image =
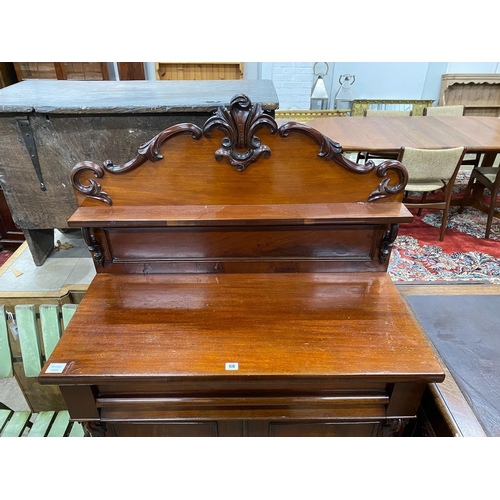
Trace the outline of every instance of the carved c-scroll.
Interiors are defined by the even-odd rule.
[[[71,181],[74,188],[85,196],[91,198],[107,203],[111,205],[112,201],[109,195],[104,191],[99,183],[92,178],[88,179],[89,186],[83,185],[81,179],[82,174],[89,171],[93,173],[95,178],[102,178],[105,173],[104,168],[90,161],[83,161],[74,167],[71,173]]]
[[[368,202],[391,196],[400,192],[403,191],[408,181],[408,172],[400,162],[395,160],[387,160],[377,165],[376,170],[377,176],[384,179],[379,184],[376,190],[371,193],[368,198]],[[398,177],[398,182],[392,186],[390,184],[390,178],[386,176],[390,170],[396,173]],[[375,164],[370,160],[365,164],[373,164],[373,168],[375,168]]]
[[[222,140],[222,147],[215,152],[216,161],[221,161],[225,156],[237,171],[243,171],[252,163],[258,160],[262,156],[268,159],[271,154],[270,147],[261,144],[260,140],[255,134],[258,129],[265,125],[270,129],[271,133],[275,133],[278,127],[274,119],[263,111],[259,103],[253,105],[246,95],[240,94],[232,98],[229,107],[221,106],[216,110],[215,115],[209,118],[204,125],[203,132],[206,137],[210,137],[214,126],[228,135]],[[238,150],[246,149],[246,151],[239,152]]]
[[[289,122],[280,127],[279,133],[282,137],[286,137],[292,132],[300,132],[312,138],[320,147],[320,151],[317,155],[327,160],[332,160],[349,171],[358,174],[366,174],[376,169],[377,176],[383,178],[376,190],[369,195],[367,201],[370,202],[383,198],[388,197],[403,191],[408,179],[408,174],[405,168],[400,162],[392,160],[384,161],[377,166],[371,159],[364,164],[358,164],[347,159],[342,153],[342,148],[340,144],[335,142],[322,134],[317,130],[306,125],[294,122]],[[398,177],[397,181],[395,185],[390,185],[391,180],[387,175],[390,171],[395,172]]]
[[[122,165],[114,165],[111,160],[106,160],[103,165],[106,170],[111,173],[124,173],[135,169],[147,161],[155,162],[164,159],[160,152],[160,148],[163,143],[174,136],[185,133],[190,133],[193,139],[199,140],[202,136],[202,130],[197,126],[191,123],[182,123],[171,127],[161,132],[138,148],[138,155],[133,159]]]

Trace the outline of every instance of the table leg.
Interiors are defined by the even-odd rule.
[[[494,163],[498,153],[496,152],[491,152],[489,153],[485,153],[483,157],[483,159],[480,166],[483,167],[489,167],[493,166]]]
[[[54,248],[54,229],[29,229],[23,228],[24,235],[36,266],[40,266],[43,264]]]

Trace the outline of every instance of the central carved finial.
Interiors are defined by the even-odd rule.
[[[215,152],[216,161],[220,161],[225,157],[239,171],[243,171],[252,163],[258,160],[261,155],[268,159],[271,154],[270,147],[261,144],[260,140],[255,134],[258,129],[265,125],[270,129],[271,133],[275,133],[278,127],[274,119],[265,113],[259,104],[252,104],[247,96],[241,94],[233,97],[228,108],[224,106],[220,106],[212,117],[208,119],[203,128],[203,134],[209,138],[214,127],[218,128],[228,135],[222,141],[222,147]]]

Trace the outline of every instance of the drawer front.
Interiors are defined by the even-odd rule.
[[[337,226],[328,225],[315,227],[299,226],[282,227],[192,228],[144,229],[106,229],[107,239],[112,252],[112,261],[117,262],[144,260],[199,259],[298,258],[357,259],[370,260],[374,232],[377,226]]]

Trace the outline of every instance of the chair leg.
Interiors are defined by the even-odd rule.
[[[485,239],[489,239],[490,232],[494,214],[496,206],[496,202],[498,195],[498,189],[495,193],[491,192],[490,201],[490,205],[488,213],[486,228],[485,235]]]
[[[358,163],[363,159],[365,159],[365,154],[367,153],[362,152],[358,152],[356,159],[356,163]]]
[[[445,232],[447,225],[448,218],[450,205],[451,204],[452,186],[448,185],[445,192],[445,202],[446,204],[444,209],[443,210],[443,214],[441,227],[440,232],[440,241],[444,241]]]
[[[471,173],[471,178],[470,178],[461,200],[460,206],[459,207],[458,212],[460,215],[463,211],[465,206],[465,203],[470,196],[473,188],[474,183],[474,179]]]
[[[424,203],[426,199],[428,193],[427,192],[423,192],[421,199],[421,203]],[[422,211],[422,207],[421,209],[420,207],[417,213],[418,216],[420,216]]]
[[[477,178],[471,176],[471,180],[470,180],[460,204],[459,213],[462,213],[465,206],[472,206],[477,203],[481,203],[481,200],[484,194],[484,191],[487,187]]]

